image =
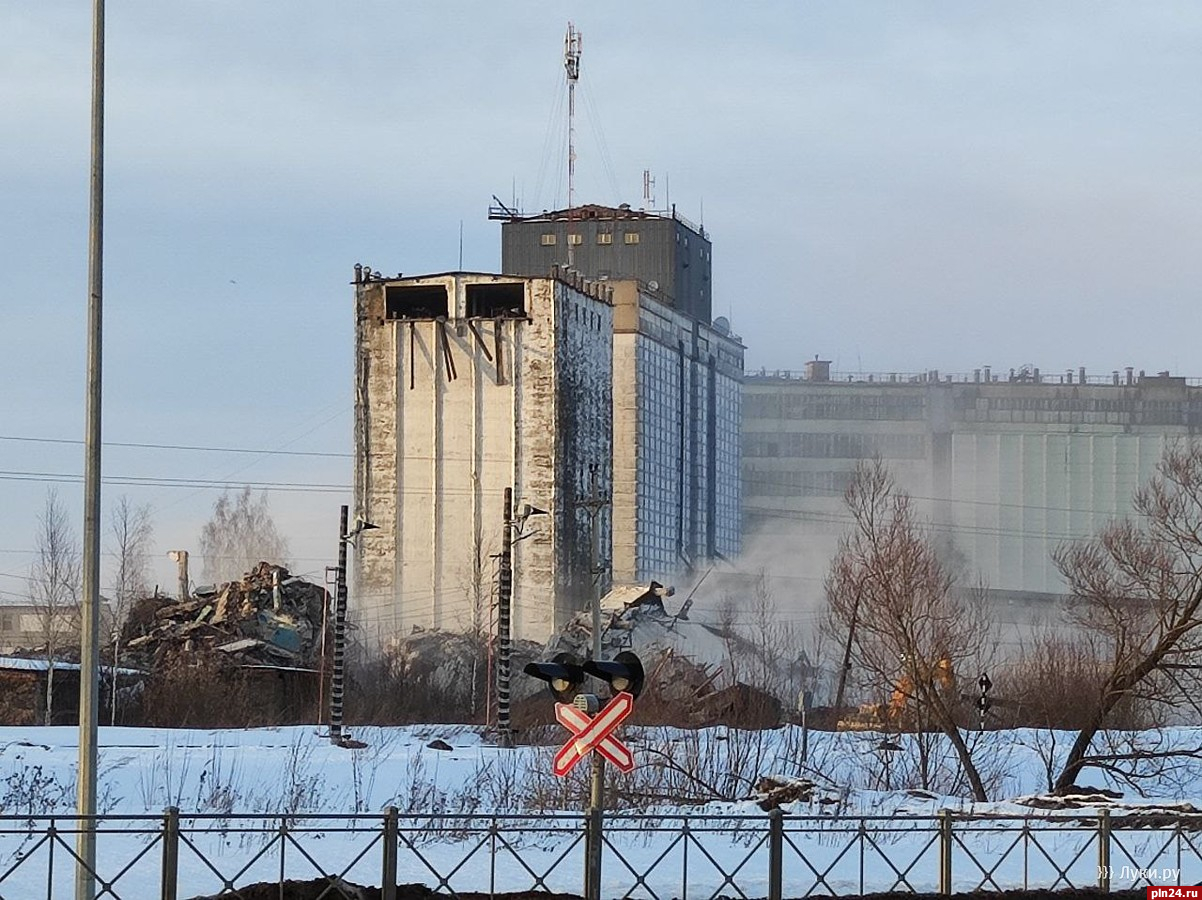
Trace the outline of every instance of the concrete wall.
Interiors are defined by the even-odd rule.
[[[600,462],[602,488],[607,488],[611,436],[612,310],[604,294],[579,282],[457,273],[426,278],[364,281],[356,286],[356,510],[380,528],[363,534],[355,562],[353,614],[369,646],[378,646],[417,627],[488,631],[496,574],[494,558],[501,546],[504,488],[512,486],[518,514],[526,503],[550,514],[531,517],[514,549],[513,636],[542,641],[583,602],[581,560],[589,545],[578,500],[587,465]],[[389,317],[388,289],[444,285],[451,300],[446,319]],[[466,294],[468,284],[522,284],[525,314],[469,319]]]

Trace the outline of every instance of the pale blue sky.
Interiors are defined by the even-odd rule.
[[[685,216],[703,219],[714,240],[715,306],[746,339],[749,368],[794,367],[818,353],[845,370],[960,372],[1034,364],[1050,372],[1085,364],[1096,375],[1127,365],[1199,376],[1197,286],[1202,280],[1202,8],[1193,3],[1001,2],[889,3],[270,3],[109,1],[106,265],[105,437],[113,441],[349,453],[351,436],[351,268],[357,260],[390,273],[455,268],[462,220],[466,269],[499,266],[499,228],[485,219],[490,195],[518,193],[532,210],[563,202],[565,192],[554,110],[562,98],[561,40],[568,17],[584,32],[578,166],[582,201],[639,203],[644,167]],[[0,6],[0,437],[78,439],[83,425],[90,3],[45,0]],[[111,448],[104,459],[108,475],[348,484],[348,460]],[[22,592],[45,482],[0,474],[0,597]],[[272,493],[272,504],[303,571],[319,572],[334,554],[338,493]],[[169,583],[166,549],[193,547],[214,491],[105,485],[108,500],[123,492],[156,506],[160,580]],[[0,440],[0,473],[79,473],[79,446]],[[67,482],[59,492],[77,514],[82,487]]]

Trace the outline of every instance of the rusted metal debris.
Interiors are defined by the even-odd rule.
[[[229,582],[212,589],[199,589],[184,601],[154,596],[134,603],[122,633],[123,662],[152,669],[165,658],[193,652],[218,652],[234,663],[306,667],[318,663],[327,593],[321,586],[292,575],[285,568],[262,561],[240,581]]]

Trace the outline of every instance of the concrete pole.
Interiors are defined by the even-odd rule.
[[[330,739],[333,744],[339,744],[343,741],[342,724],[344,680],[345,638],[345,624],[347,605],[347,589],[346,580],[349,507],[343,504],[340,511],[339,542],[334,618],[333,658],[331,684]]]
[[[177,598],[181,602],[187,600],[189,595],[189,553],[185,550],[177,550],[168,552],[168,557],[177,564],[178,577]]]
[[[505,488],[504,495],[502,546],[499,566],[498,601],[498,650],[497,661],[498,733],[501,746],[508,747],[512,745],[512,735],[510,719],[511,629],[512,595],[512,547],[513,517],[512,488]]]
[[[79,692],[79,741],[77,815],[90,817],[96,814],[96,794],[99,682],[99,599],[102,339],[104,83],[104,0],[93,0],[93,26],[90,201],[88,276],[87,397],[86,402],[80,687]],[[76,843],[75,900],[91,900],[95,890],[96,835],[94,820],[81,821]]]

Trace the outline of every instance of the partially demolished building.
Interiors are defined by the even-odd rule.
[[[419,627],[487,633],[504,522],[504,490],[512,489],[516,523],[513,549],[512,636],[542,642],[587,603],[593,592],[588,496],[609,493],[612,464],[613,311],[609,289],[562,270],[533,278],[461,272],[392,279],[356,268],[356,407],[355,512],[378,527],[357,537],[352,615],[366,644],[378,647]],[[608,518],[599,516],[599,557],[610,557]]]
[[[409,278],[356,269],[356,514],[379,528],[363,533],[355,555],[353,616],[367,645],[378,647],[419,627],[489,633],[505,488],[513,488],[514,513],[521,523],[523,509],[548,513],[525,522],[513,550],[512,634],[516,638],[543,642],[613,582],[675,581],[741,549],[739,470],[743,345],[724,318],[711,319],[711,246],[705,231],[674,214],[593,205],[528,217],[503,210],[502,275],[459,272]],[[590,553],[590,520],[595,514],[599,532],[595,563]]]

